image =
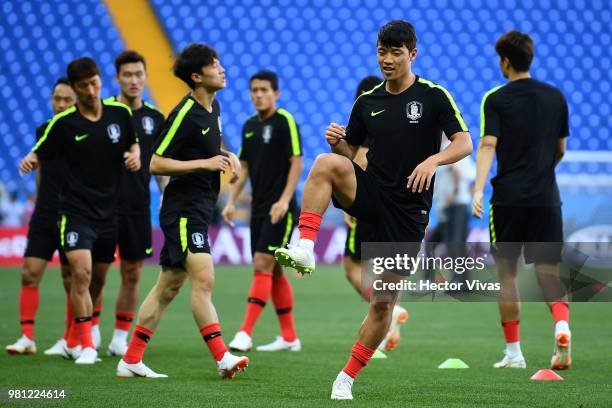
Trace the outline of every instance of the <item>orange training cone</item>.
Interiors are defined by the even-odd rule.
[[[560,381],[564,380],[562,377],[552,370],[548,369],[542,369],[538,371],[529,379],[534,380],[555,381]]]

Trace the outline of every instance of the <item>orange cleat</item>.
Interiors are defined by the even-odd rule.
[[[551,368],[555,370],[566,370],[570,368],[571,364],[571,338],[570,334],[566,333],[561,333],[556,335],[553,354],[551,361]]]

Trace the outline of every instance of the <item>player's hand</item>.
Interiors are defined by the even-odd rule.
[[[437,162],[430,157],[421,163],[414,169],[412,173],[408,178],[407,188],[412,190],[413,193],[417,192],[420,193],[429,190],[431,183],[433,177],[437,168]]]
[[[481,190],[475,190],[473,195],[472,208],[472,213],[475,217],[480,219],[482,217],[483,213],[483,191]]]
[[[218,155],[208,159],[203,160],[202,167],[204,170],[225,172],[226,170],[231,169],[231,163],[229,158],[222,155]]]
[[[29,152],[20,162],[19,172],[20,176],[24,174],[27,174],[37,168],[39,163],[37,154],[33,152]]]
[[[352,228],[354,224],[354,219],[350,215],[345,212],[343,212],[343,220],[346,225],[350,228]]]
[[[231,165],[232,176],[230,180],[230,184],[231,184],[235,183],[238,179],[241,171],[241,165],[240,161],[237,156],[233,153],[229,151],[228,157],[230,161]]]
[[[235,214],[235,208],[234,204],[228,201],[225,206],[222,212],[221,213],[223,219],[225,223],[232,227],[236,226],[233,222],[234,212]]]
[[[335,123],[331,123],[326,129],[325,135],[327,143],[331,146],[335,146],[344,138],[346,134],[346,130],[345,126],[339,125]]]
[[[123,155],[125,168],[126,167],[129,171],[135,172],[139,170],[141,165],[140,161],[140,157],[139,153],[126,151]]]
[[[281,221],[287,212],[288,210],[288,203],[285,202],[281,200],[280,200],[275,203],[272,206],[270,210],[269,214],[271,218],[271,224],[275,224]]]

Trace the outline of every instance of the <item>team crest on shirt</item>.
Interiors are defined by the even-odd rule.
[[[415,101],[410,101],[406,106],[406,110],[407,118],[410,119],[410,123],[418,123],[418,119],[422,117],[423,110],[423,106],[421,102]]]
[[[154,122],[152,118],[148,116],[144,116],[141,121],[145,134],[149,135],[153,134],[154,128]]]
[[[263,142],[267,144],[270,142],[272,135],[272,127],[271,125],[267,125],[265,126],[264,126],[262,134]]]
[[[121,136],[120,126],[116,124],[112,124],[107,127],[107,131],[108,135],[112,142],[113,143],[117,143],[119,142],[120,134]]]
[[[69,247],[73,247],[77,244],[79,235],[77,232],[71,232],[73,231],[66,233],[66,241]]]
[[[192,241],[197,248],[203,248],[205,243],[204,235],[200,233],[193,233],[192,236]]]

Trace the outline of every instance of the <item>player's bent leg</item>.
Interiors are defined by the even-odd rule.
[[[274,267],[276,263],[273,256],[267,253],[256,251],[253,258],[254,274],[252,284],[248,294],[246,310],[243,322],[239,330],[229,344],[230,350],[235,351],[246,352],[250,351],[253,345],[251,334],[272,293],[272,276]]]
[[[139,283],[143,260],[121,260],[120,273],[121,271],[121,285],[116,299],[115,326],[112,339],[109,344],[107,354],[110,356],[123,356],[127,348],[128,333],[132,322],[134,318],[138,300],[139,292]]]
[[[163,266],[159,276],[157,282],[144,299],[139,311],[136,325],[133,332],[128,348],[118,364],[116,374],[119,377],[126,378],[133,377],[162,378],[163,374],[158,374],[151,370],[142,363],[142,359],[148,343],[158,325],[165,310],[179,292],[187,275],[184,269],[178,268],[172,268]]]
[[[240,356],[235,356],[228,352],[222,337],[220,325],[216,311],[212,301],[212,291],[214,284],[214,269],[211,255],[207,253],[193,253],[188,251],[185,263],[185,267],[192,283],[191,301],[194,318],[204,340],[217,364],[218,372],[223,379],[232,379],[237,372],[244,371],[248,365],[249,361],[248,357]]]
[[[10,354],[19,355],[29,355],[36,354],[36,345],[34,339],[34,324],[39,302],[39,291],[38,286],[48,262],[42,258],[30,257],[25,257],[22,273],[22,285],[20,290],[19,305],[19,310],[21,330],[21,337],[14,343],[5,347],[5,351]]]
[[[498,305],[506,346],[502,360],[494,364],[494,368],[526,368],[526,362],[522,353],[520,342],[520,306],[521,308],[517,279],[518,268],[517,263],[517,258],[507,258],[496,256],[495,260],[498,271],[498,276],[500,284],[500,291]]]
[[[319,230],[322,217],[328,206],[333,193],[338,202],[345,208],[351,208],[356,196],[357,182],[352,161],[345,157],[332,153],[318,155],[306,180],[302,196],[302,212],[299,220],[300,240],[297,246],[286,248],[280,248],[275,251],[275,258],[281,265],[292,268],[303,274],[309,274],[315,271],[315,262],[313,249],[315,240]]]
[[[361,263],[352,259],[351,257],[345,255],[343,262],[345,271],[345,275],[348,281],[361,296],[369,303],[372,288],[370,280],[365,281],[363,280],[367,277],[362,274],[363,271]]]

